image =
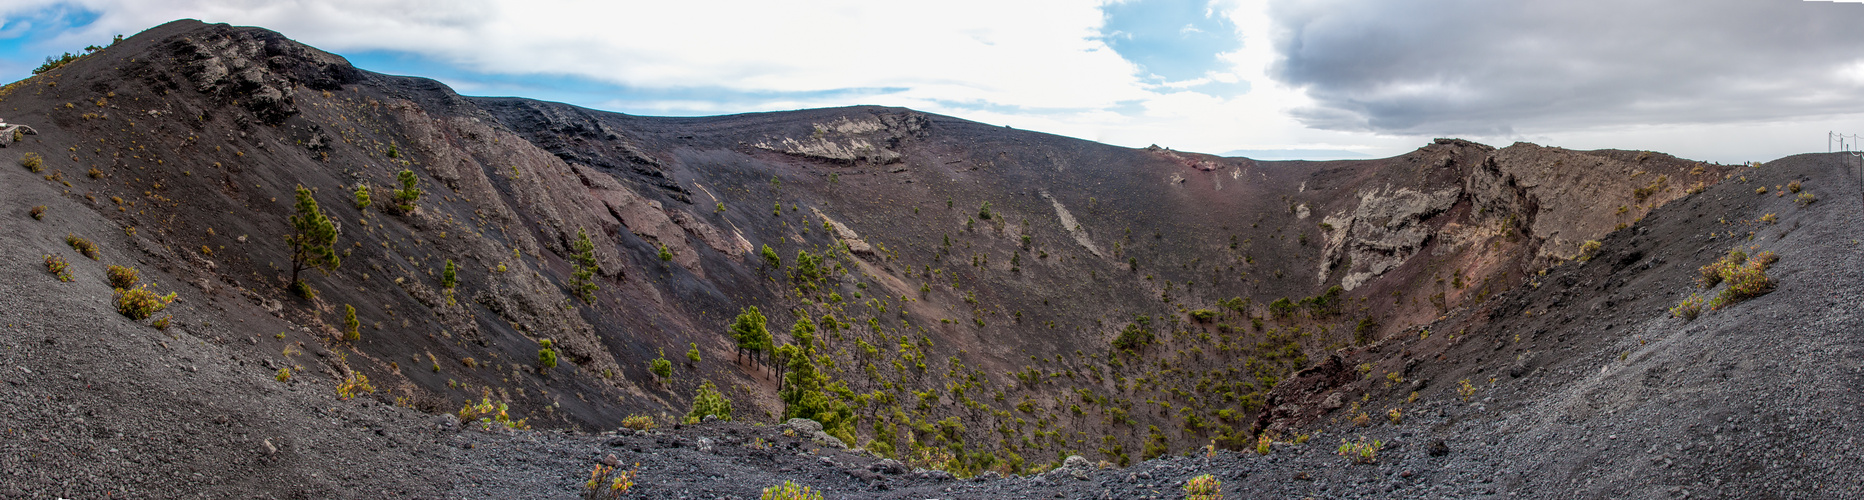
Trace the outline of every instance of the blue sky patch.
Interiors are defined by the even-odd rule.
[[[1105,21],[1100,38],[1125,59],[1139,65],[1147,72],[1169,81],[1182,81],[1202,77],[1209,71],[1223,68],[1217,54],[1238,50],[1243,45],[1236,32],[1236,27],[1222,12],[1213,9],[1207,0],[1135,0],[1102,6]]]
[[[101,13],[71,3],[60,3],[0,19],[0,80],[11,82],[31,76],[31,70],[43,63],[47,57],[69,52],[82,54],[83,45],[56,48],[47,42],[74,29],[90,25],[100,17]],[[109,45],[110,39],[100,39],[89,43],[93,45]]]
[[[514,96],[632,114],[659,116],[698,116],[763,111],[772,101],[841,101],[851,105],[860,103],[864,97],[903,92],[906,88],[847,88],[804,91],[764,91],[731,89],[717,86],[698,86],[657,88],[628,86],[580,76],[561,74],[511,74],[475,72],[406,51],[354,51],[344,56],[356,67],[374,72],[393,75],[416,75],[441,81],[462,95],[503,97]],[[682,107],[684,102],[695,106]]]

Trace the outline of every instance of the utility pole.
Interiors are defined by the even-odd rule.
[[[1848,135],[1835,132],[1828,132],[1828,153],[1833,151],[1834,143],[1837,147],[1837,152],[1841,152],[1860,159],[1859,172],[1861,199],[1861,203],[1864,203],[1864,148],[1859,148],[1859,143],[1864,137],[1856,134]]]

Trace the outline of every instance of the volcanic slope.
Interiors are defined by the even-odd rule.
[[[736,404],[737,419],[769,423],[804,405],[838,443],[963,475],[1051,470],[1070,454],[1121,464],[1205,446],[1239,447],[1310,432],[1353,410],[1331,395],[1366,395],[1392,362],[1411,367],[1405,385],[1488,358],[1451,339],[1516,319],[1493,311],[1503,292],[1579,265],[1558,263],[1595,250],[1607,256],[1644,216],[1694,202],[1755,171],[1633,151],[1582,152],[1520,144],[1501,149],[1446,139],[1394,159],[1342,162],[1260,162],[1152,148],[1133,150],[891,108],[862,107],[700,118],[639,118],[519,99],[459,97],[434,81],[372,74],[265,30],[176,21],[0,90],[0,109],[40,132],[10,144],[7,155],[40,154],[42,171],[6,173],[19,300],[12,354],[20,374],[9,404],[28,412],[39,396],[82,400],[41,409],[19,456],[55,460],[15,469],[31,493],[93,496],[127,473],[95,455],[115,440],[164,442],[162,431],[112,432],[79,408],[111,408],[119,422],[149,422],[139,408],[174,408],[157,428],[193,436],[205,424],[253,426],[308,443],[283,457],[263,431],[218,431],[217,452],[187,457],[187,469],[228,479],[227,492],[255,491],[264,466],[310,496],[345,495],[354,484],[400,484],[413,496],[466,494],[495,476],[565,494],[605,450],[584,439],[489,435],[502,451],[552,468],[457,466],[461,435],[405,409],[448,414],[466,402],[501,400],[536,427],[612,430],[629,414],[673,425],[702,381],[715,381]],[[340,228],[341,267],[304,273],[318,296],[307,301],[285,291],[292,265],[285,240],[296,186],[308,187]],[[67,234],[97,241],[110,263],[139,267],[145,280],[180,294],[166,331],[115,316],[99,264],[64,247]],[[764,310],[778,345],[813,336],[786,359],[738,351],[726,327],[748,305]],[[204,382],[161,370],[112,387],[120,396],[61,390],[64,374],[127,374],[155,367],[224,377]],[[595,301],[585,304],[570,291],[579,233],[593,242]],[[299,420],[370,431],[413,456],[375,453],[369,433],[315,437]],[[403,211],[390,199],[405,168],[425,193]],[[46,253],[71,260],[77,281],[60,284],[39,262]],[[264,415],[215,418],[186,393]],[[332,386],[364,376],[378,389],[338,402]],[[69,455],[101,468],[87,480],[59,479]],[[385,479],[394,469],[441,461],[421,482]],[[357,308],[361,339],[343,340],[345,305]],[[1438,333],[1416,349],[1393,347],[1425,326]],[[1415,386],[1435,406],[1450,381]],[[554,369],[538,361],[546,338],[562,356]],[[841,488],[871,488],[875,482],[850,472]],[[767,483],[766,470],[720,492]],[[670,377],[649,373],[655,359],[669,359]],[[371,206],[354,202],[358,185],[370,186]],[[66,321],[103,332],[64,335]],[[1567,359],[1543,348],[1528,363]],[[34,205],[48,206],[44,222],[24,215]],[[1444,352],[1434,363],[1403,353]]]

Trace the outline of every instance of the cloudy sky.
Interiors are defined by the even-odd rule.
[[[1651,149],[1697,159],[1737,163],[1825,149],[1826,132],[1864,133],[1864,3],[1781,0],[1577,0],[1522,2],[1483,0],[944,0],[932,2],[713,0],[672,1],[510,0],[16,0],[0,5],[0,81],[26,77],[44,58],[181,18],[265,27],[346,57],[365,70],[436,78],[468,95],[522,95],[637,115],[703,115],[861,104],[891,105],[1134,147],[1156,144],[1188,151],[1314,158],[1387,156],[1410,150],[1435,137],[1462,137],[1501,146],[1518,140],[1573,148]]]

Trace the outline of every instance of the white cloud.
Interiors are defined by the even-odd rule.
[[[1311,128],[1317,111],[1339,108],[1317,104],[1315,83],[1284,84],[1267,75],[1284,58],[1271,41],[1283,26],[1270,18],[1272,0],[1211,0],[1209,10],[1227,17],[1244,43],[1199,77],[1175,82],[1155,78],[1108,47],[1098,0],[883,2],[852,0],[781,2],[738,0],[708,2],[537,0],[22,0],[0,6],[7,19],[61,4],[102,13],[94,23],[58,36],[52,41],[69,50],[182,17],[270,28],[298,40],[339,54],[383,50],[409,53],[472,73],[548,78],[568,76],[643,90],[642,95],[604,96],[576,104],[645,113],[712,114],[859,104],[892,105],[1135,147],[1154,143],[1183,150],[1218,152],[1239,149],[1343,149],[1383,155],[1406,152],[1430,138],[1404,129],[1365,127]],[[1562,128],[1541,127],[1521,137],[1503,127],[1472,138],[1502,145],[1517,139],[1567,146],[1657,149],[1692,157],[1723,160],[1750,159],[1743,151],[1775,151],[1780,138],[1818,126],[1844,130],[1843,118],[1787,119],[1730,102],[1716,108],[1729,116],[1766,116],[1766,125],[1695,124],[1671,127],[1626,124],[1622,114],[1675,115],[1701,106],[1698,100],[1652,98],[1610,111],[1616,116],[1567,115]],[[1458,103],[1473,96],[1494,96],[1494,84],[1451,77],[1392,80],[1363,94],[1387,100]],[[1826,102],[1849,96],[1856,88],[1811,89],[1791,79],[1748,79],[1736,94],[1764,92],[1789,95],[1780,102]],[[1554,69],[1610,73],[1609,61],[1576,58],[1536,62]],[[1864,60],[1832,65],[1828,80],[1864,85]],[[1501,33],[1492,40],[1499,50],[1531,50],[1549,40]],[[1320,122],[1348,123],[1378,114],[1340,112]],[[478,81],[450,81],[465,93],[490,88]],[[732,96],[721,101],[686,89],[709,89]],[[1525,89],[1560,88],[1556,80]],[[1220,86],[1248,91],[1229,96]],[[1618,125],[1585,126],[1588,119]],[[1355,19],[1378,26],[1380,19]]]

